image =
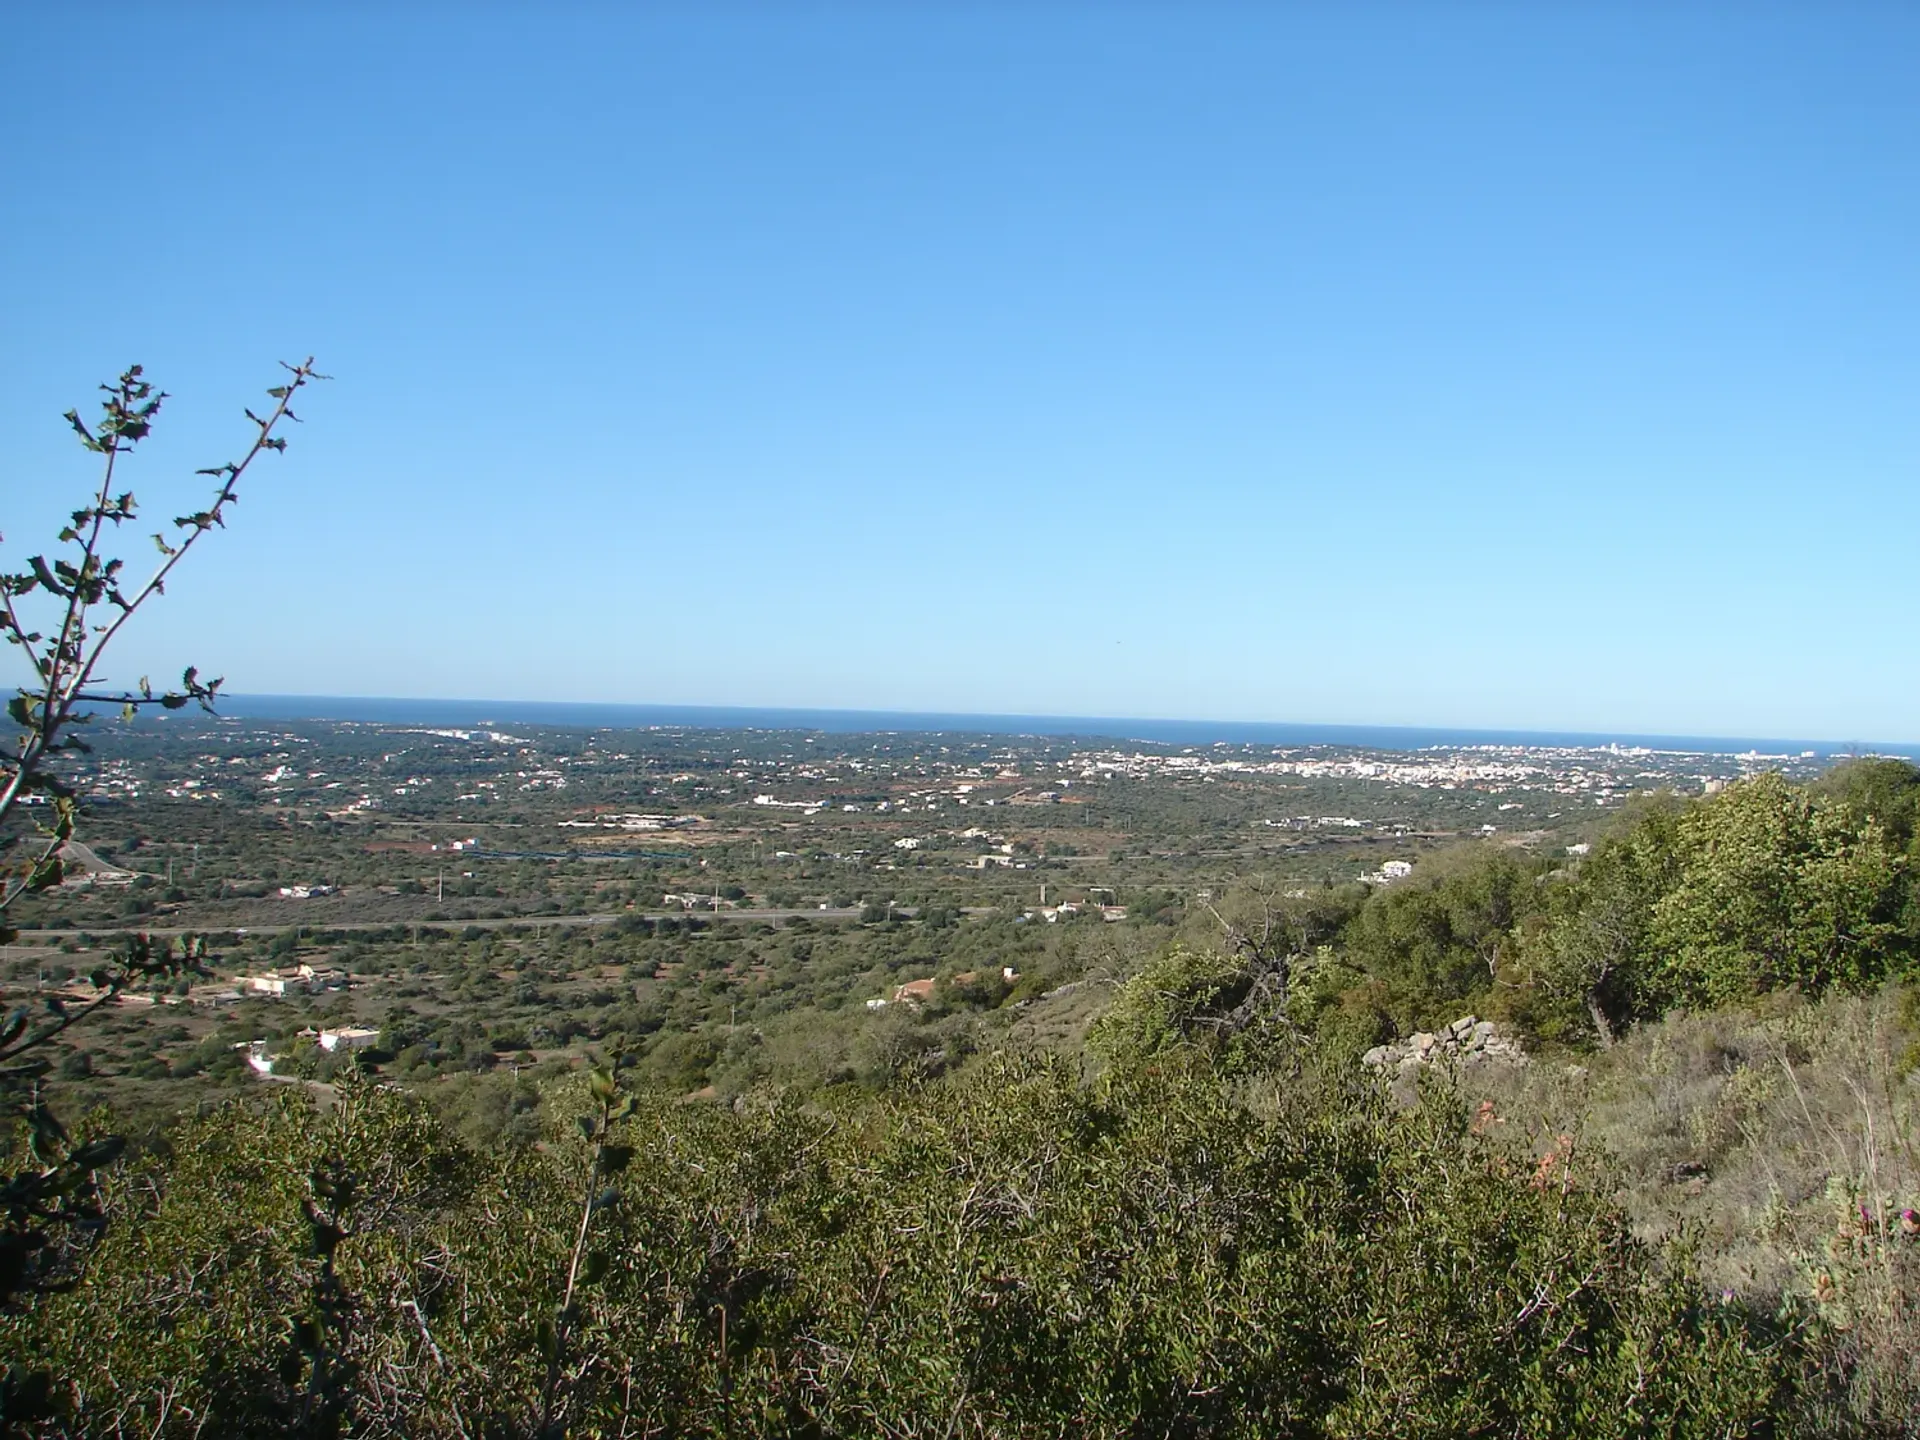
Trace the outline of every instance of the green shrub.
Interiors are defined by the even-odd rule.
[[[997,1059],[950,1083],[807,1103],[753,1095],[726,1109],[652,1098],[590,1146],[571,1127],[597,1104],[578,1081],[550,1093],[555,1125],[543,1149],[465,1151],[401,1095],[349,1077],[326,1115],[283,1093],[262,1107],[230,1106],[177,1132],[170,1157],[114,1184],[112,1225],[82,1286],[0,1326],[10,1350],[50,1364],[69,1430],[180,1434],[533,1434],[547,1394],[557,1434],[1138,1436],[1726,1435],[1755,1433],[1784,1407],[1787,1360],[1739,1308],[1702,1303],[1683,1253],[1652,1251],[1632,1237],[1604,1170],[1573,1154],[1540,1166],[1470,1132],[1464,1106],[1442,1092],[1403,1112],[1370,1087],[1322,1081],[1228,1083],[1189,1046],[1088,1087],[1068,1065]],[[572,1310],[555,1315],[569,1272],[579,1281]]]
[[[1676,882],[1654,903],[1648,940],[1657,972],[1657,996],[1664,1004],[1723,1004],[1794,984],[1815,995],[1830,986],[1857,988],[1883,980],[1896,959],[1902,862],[1876,820],[1858,821],[1846,807],[1766,774],[1744,782],[1685,813],[1675,831]]]

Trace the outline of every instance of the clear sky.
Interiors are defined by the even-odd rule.
[[[181,513],[279,360],[313,354],[335,379],[303,407],[309,423],[125,648],[118,677],[200,663],[242,691],[853,707],[1920,740],[1920,8],[1909,4],[948,4],[26,5],[0,10],[0,525],[11,561],[42,545],[92,476],[58,416],[131,359],[177,396],[131,482],[156,516]]]

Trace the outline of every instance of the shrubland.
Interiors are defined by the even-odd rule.
[[[874,1096],[756,1097],[727,1109],[648,1096],[600,1132],[605,1106],[576,1081],[562,1085],[547,1143],[535,1149],[460,1146],[401,1092],[351,1079],[324,1113],[299,1098],[228,1107],[179,1127],[167,1155],[125,1167],[110,1183],[109,1222],[82,1285],[7,1320],[9,1343],[52,1363],[57,1428],[93,1433],[628,1434],[1719,1434],[1752,1430],[1778,1411],[1800,1364],[1794,1325],[1705,1295],[1683,1249],[1635,1239],[1603,1168],[1576,1154],[1550,1166],[1473,1128],[1457,1096],[1435,1092],[1407,1109],[1349,1076],[1288,1069],[1231,1080],[1191,1048],[1093,1082],[1062,1061],[995,1059],[951,1081]]]
[[[1026,999],[945,985],[928,1009],[862,1017],[864,1049],[793,1084],[711,1029],[582,1034],[604,1063],[590,1078],[563,1062],[485,1067],[420,1087],[420,1042],[329,1065],[326,1089],[247,1090],[164,1127],[100,1181],[97,1214],[58,1291],[16,1296],[3,1321],[13,1422],[45,1433],[580,1434],[1912,1434],[1919,1409],[1914,1124],[1920,1006],[1911,987],[1914,771],[1874,760],[1803,788],[1764,775],[1702,800],[1650,802],[1577,856],[1466,846],[1388,888],[1250,883],[1196,908],[1159,940],[1080,954]],[[1380,1078],[1357,1062],[1361,1049],[1466,1011],[1490,1016],[1529,1045],[1532,1062]],[[528,1042],[505,1029],[475,1039],[495,1058]],[[980,929],[966,955],[976,970],[993,949]]]
[[[1458,854],[1397,891],[1232,894],[1111,986],[1082,1050],[991,1047],[937,1078],[741,1089],[725,1104],[683,1098],[690,1076],[624,1050],[597,1071],[516,1078],[510,1091],[438,1114],[397,1085],[342,1067],[324,1105],[302,1090],[232,1101],[170,1127],[163,1142],[106,1174],[99,1230],[71,1287],[13,1306],[2,1333],[18,1361],[11,1403],[49,1433],[582,1434],[1910,1434],[1916,1412],[1914,1068],[1920,1057],[1920,1005],[1905,984],[1905,775],[1876,766],[1896,803],[1852,799],[1857,774],[1805,792],[1767,780],[1629,818],[1587,856],[1549,864],[1491,851]],[[1472,1005],[1528,1026],[1533,1063],[1421,1074],[1397,1089],[1354,1063],[1362,1038]],[[1601,903],[1630,936],[1605,966],[1604,1030],[1591,1012],[1598,966],[1573,967],[1569,938]],[[1706,916],[1720,860],[1794,898]]]

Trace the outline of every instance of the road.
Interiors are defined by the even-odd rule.
[[[483,929],[610,925],[634,916],[634,911],[583,915],[537,915],[464,920],[324,921],[296,921],[285,924],[241,926],[221,925],[124,927],[118,930],[90,929],[91,934],[142,933],[155,937],[232,933],[273,934],[304,928],[325,931],[351,932],[402,929],[462,931],[470,927]],[[795,909],[723,909],[716,915],[721,921],[777,924],[797,919],[841,921],[857,920],[862,911],[858,907]],[[18,944],[55,942],[76,937],[78,930],[22,930]],[[716,919],[714,911],[663,911],[640,914],[637,918],[654,921],[692,917],[708,920]],[[895,913],[910,919],[914,911],[903,906]],[[990,913],[978,907],[969,907],[965,914]]]

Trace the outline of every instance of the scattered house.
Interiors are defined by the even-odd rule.
[[[567,820],[558,822],[561,828],[606,829],[633,832],[678,828],[704,823],[698,815],[676,815],[645,813],[600,814],[592,819]],[[471,840],[466,842],[453,842],[454,849],[477,847],[478,842]]]
[[[894,848],[905,850],[914,850],[919,848],[925,843],[922,837],[900,837],[893,842]]]
[[[272,1076],[275,1058],[267,1053],[268,1042],[262,1038],[247,1042],[238,1042],[231,1048],[245,1051],[245,1062],[261,1076]]]
[[[337,1030],[327,1029],[320,1030],[317,1038],[322,1049],[331,1052],[341,1049],[358,1050],[370,1048],[377,1043],[379,1036],[377,1029],[360,1026],[348,1026]]]
[[[285,886],[279,887],[278,894],[281,898],[298,900],[330,895],[337,892],[338,887],[330,884],[312,884]]]
[[[1017,983],[1020,978],[1020,972],[1010,966],[1002,966],[999,976],[1003,982],[1009,985]],[[955,984],[969,984],[978,981],[981,975],[980,971],[969,971],[956,974],[953,978]]]
[[[928,977],[906,982],[896,987],[893,997],[893,1003],[923,1005],[932,998],[936,983],[934,978]]]
[[[886,998],[876,997],[867,999],[864,1006],[870,1011],[877,1011],[886,1007],[890,1003]]]
[[[136,877],[135,872],[113,866],[104,860],[88,846],[76,840],[68,840],[60,846],[56,856],[62,863],[62,885],[83,887],[98,886],[129,886]]]
[[[297,966],[284,967],[272,972],[248,977],[247,983],[252,993],[283,997],[289,993],[316,993],[331,989],[345,988],[349,978],[346,972],[335,968],[319,970],[310,964],[303,963]]]
[[[1413,863],[1405,860],[1390,860],[1382,863],[1378,870],[1359,877],[1363,883],[1379,886],[1383,886],[1408,877],[1413,871]]]
[[[1100,907],[1103,920],[1110,922],[1120,922],[1127,920],[1128,912],[1126,906],[1116,905],[1107,905]]]

